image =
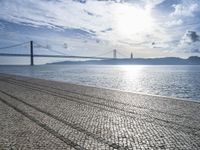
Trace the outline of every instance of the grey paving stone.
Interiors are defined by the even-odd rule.
[[[41,128],[50,135],[64,143],[58,143],[57,149],[62,149],[62,145],[67,145],[77,149],[186,149],[191,150],[200,149],[200,103],[179,100],[170,98],[146,95],[137,94],[105,89],[76,85],[59,82],[9,75],[0,74],[0,100],[6,107],[3,109],[10,109],[15,108],[22,117],[29,118],[30,124],[33,124]],[[12,126],[1,125],[0,127],[8,131],[12,128],[21,134],[21,125],[14,126],[17,118],[13,117],[9,119],[13,122]],[[40,149],[47,149],[49,148],[38,143]],[[25,137],[30,138],[33,136],[29,134]],[[13,136],[9,131],[6,135]],[[17,145],[23,145],[21,141]],[[1,140],[4,145],[5,141]],[[31,128],[29,132],[33,132]],[[3,120],[6,124],[6,119]],[[5,115],[3,112],[1,116]],[[43,136],[37,135],[41,138]],[[17,138],[15,135],[13,138]]]

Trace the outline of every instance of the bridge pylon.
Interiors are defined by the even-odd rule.
[[[133,53],[131,51],[131,55],[130,58],[133,59]]]
[[[115,48],[113,51],[113,58],[116,59],[117,57],[117,50]]]
[[[33,41],[30,41],[30,65],[33,66],[34,66],[34,62],[33,49]]]

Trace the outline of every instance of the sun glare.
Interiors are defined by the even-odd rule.
[[[153,24],[153,19],[149,11],[141,8],[135,7],[131,5],[118,5],[115,9],[114,19],[115,21],[117,32],[122,36],[128,37],[134,35],[138,33],[147,33],[152,30]]]
[[[122,70],[122,71],[124,74],[123,78],[129,79],[131,80],[134,79],[132,80],[139,78],[143,69],[144,69],[144,66],[140,65],[141,66],[134,66],[122,65],[118,67]]]

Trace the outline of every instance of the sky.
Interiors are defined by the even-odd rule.
[[[134,57],[181,57],[185,58],[193,55],[200,56],[200,0],[0,0],[0,48],[11,45],[27,42],[31,40],[35,41],[34,49],[34,53],[41,54],[55,54],[55,50],[62,54],[72,55],[93,56],[98,56],[114,49],[129,57],[132,51]],[[29,53],[29,43],[18,47],[7,49],[0,49],[1,53],[5,52],[12,53]],[[24,59],[12,59],[13,62],[24,61]],[[52,59],[43,59],[42,62],[55,61]],[[9,60],[1,57],[0,62],[1,63]],[[106,54],[111,57],[113,54]]]

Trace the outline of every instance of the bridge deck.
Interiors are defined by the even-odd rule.
[[[137,94],[123,92],[70,84],[52,81],[9,75],[0,74],[0,149],[91,149],[183,149],[200,150],[200,103],[179,100],[168,98]]]

